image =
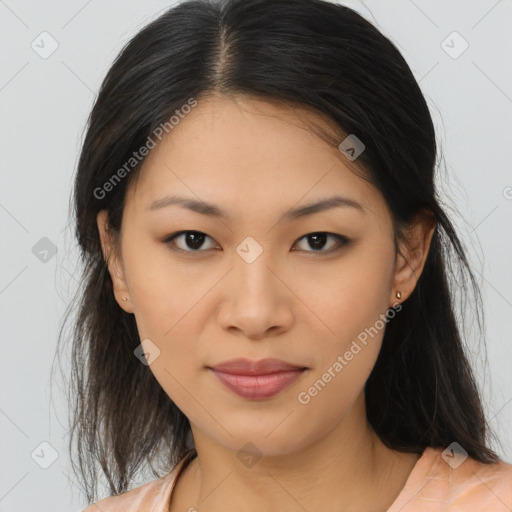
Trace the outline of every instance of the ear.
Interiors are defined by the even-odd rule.
[[[395,305],[399,302],[402,302],[411,295],[422,272],[429,251],[430,245],[436,226],[436,222],[434,213],[424,210],[417,215],[414,221],[410,224],[406,230],[406,240],[401,245],[397,256],[392,293],[390,299],[391,304]],[[396,293],[398,290],[401,294],[401,298],[397,300]]]
[[[114,295],[117,302],[122,309],[128,313],[133,313],[133,309],[127,284],[126,282],[124,269],[120,255],[120,248],[116,245],[115,240],[112,234],[109,230],[108,218],[108,214],[107,210],[101,210],[97,216],[97,223],[103,255],[106,261],[108,269],[113,285]]]

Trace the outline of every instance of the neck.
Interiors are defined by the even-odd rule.
[[[271,455],[263,453],[264,448],[252,457],[240,458],[238,451],[227,448],[208,437],[201,431],[193,427],[193,431],[197,457],[188,465],[188,492],[183,494],[185,510],[199,510],[203,512],[212,512],[229,509],[251,512],[266,510],[283,510],[301,512],[315,510],[331,511],[380,510],[385,511],[395,499],[418,458],[417,454],[401,454],[387,448],[366,421],[364,395],[360,396],[346,417],[330,432],[318,436],[319,440],[312,444],[295,445],[293,450]]]

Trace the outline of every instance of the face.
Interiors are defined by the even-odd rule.
[[[409,266],[396,259],[390,212],[380,192],[349,169],[345,156],[316,137],[301,122],[309,113],[241,97],[203,100],[146,157],[138,182],[129,189],[123,216],[119,250],[110,271],[118,304],[135,316],[138,330],[150,363],[149,368],[165,391],[190,420],[195,437],[199,433],[234,451],[251,441],[264,454],[284,454],[313,443],[340,424],[361,394],[379,353],[388,308],[396,302],[395,291],[400,288],[403,300],[414,284]],[[256,361],[272,357],[306,369],[275,377],[228,377],[245,390],[245,397],[226,385],[211,368],[238,357]],[[193,210],[164,199],[171,196],[214,205],[219,215]],[[289,216],[288,212],[338,196],[347,200],[331,207]],[[104,214],[100,212],[98,224],[105,248]]]

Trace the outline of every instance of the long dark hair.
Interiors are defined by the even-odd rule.
[[[465,298],[472,289],[475,301],[472,312],[482,330],[481,296],[462,244],[439,199],[435,181],[438,155],[435,132],[427,103],[407,63],[392,42],[354,10],[323,0],[188,0],[172,8],[145,27],[126,44],[106,75],[91,113],[78,164],[73,197],[75,230],[83,266],[82,286],[65,316],[68,322],[74,305],[77,313],[72,326],[71,432],[70,449],[76,448],[76,470],[90,502],[96,500],[98,468],[104,472],[112,495],[127,491],[138,469],[149,463],[155,476],[162,476],[186,453],[190,422],[165,393],[147,366],[141,364],[133,352],[140,343],[134,316],[123,311],[114,300],[112,284],[102,252],[96,222],[97,211],[107,209],[111,232],[119,233],[126,191],[141,169],[139,162],[105,191],[105,185],[147,141],[150,135],[193,98],[198,101],[211,95],[244,95],[304,108],[320,115],[337,133],[318,130],[328,144],[337,146],[347,134],[353,134],[366,144],[356,167],[381,191],[392,213],[396,240],[403,238],[403,228],[424,210],[434,215],[437,223],[424,269],[412,294],[402,303],[402,310],[386,327],[381,352],[365,387],[368,421],[386,446],[400,451],[420,453],[428,446],[445,448],[456,440],[474,459],[486,463],[501,460],[487,445],[490,434],[458,321],[455,297],[460,290]],[[153,464],[157,455],[166,454],[156,469]]]

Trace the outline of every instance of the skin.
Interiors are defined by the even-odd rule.
[[[378,356],[384,332],[382,327],[323,389],[306,404],[299,403],[298,394],[307,390],[348,350],[358,334],[375,324],[388,308],[406,299],[412,292],[424,266],[435,225],[431,218],[420,217],[411,225],[399,255],[395,252],[391,214],[381,193],[349,169],[356,164],[313,134],[301,120],[321,121],[312,114],[282,105],[239,96],[204,99],[147,155],[138,182],[128,190],[119,240],[109,235],[106,211],[98,213],[98,227],[119,307],[135,316],[141,340],[150,339],[160,353],[148,367],[166,392],[189,419],[198,456],[181,473],[172,496],[172,510],[243,511],[385,511],[399,494],[419,456],[387,449],[366,421],[364,386]],[[274,357],[308,368],[294,384],[272,398],[258,401],[241,398],[223,386],[206,367],[237,357],[255,359]],[[225,220],[203,215],[175,205],[148,212],[151,202],[172,194],[214,203],[230,215]],[[338,194],[359,202],[364,210],[341,206],[289,221],[281,218],[286,210]],[[250,264],[235,251],[248,235],[254,238],[263,252]],[[175,251],[165,237],[183,229],[206,233],[203,244],[187,244],[184,235],[174,240]],[[250,468],[237,457],[238,450],[250,441],[262,457]],[[326,237],[323,247],[304,235],[325,232],[347,236],[351,242],[328,254],[338,243],[335,237]]]

